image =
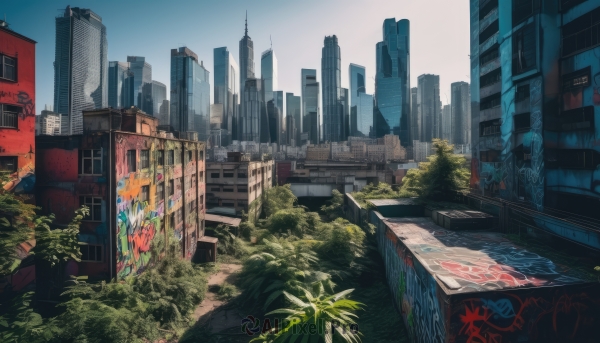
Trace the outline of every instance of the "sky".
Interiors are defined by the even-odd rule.
[[[447,104],[450,97],[450,83],[458,81],[469,81],[469,0],[208,0],[83,0],[70,2],[50,0],[1,0],[0,15],[5,15],[11,29],[36,41],[36,84],[37,112],[43,110],[45,104],[53,105],[53,68],[55,44],[55,17],[61,15],[66,6],[88,8],[100,15],[107,31],[109,61],[126,61],[127,56],[144,56],[152,66],[152,78],[169,86],[170,50],[184,45],[196,53],[211,74],[211,102],[213,77],[213,48],[227,46],[239,65],[239,40],[244,36],[244,20],[247,9],[249,35],[255,44],[255,73],[260,76],[260,57],[262,52],[270,48],[270,38],[278,61],[278,90],[300,94],[300,69],[305,68],[316,69],[320,81],[320,63],[324,37],[336,34],[341,50],[342,87],[348,88],[348,68],[350,63],[366,66],[368,94],[374,94],[376,43],[382,40],[382,26],[385,18],[410,19],[411,41],[411,87],[416,87],[418,75],[430,73],[440,75],[441,102]]]

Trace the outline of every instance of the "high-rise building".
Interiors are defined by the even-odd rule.
[[[433,138],[441,138],[441,103],[439,89],[439,75],[425,74],[418,77],[418,90],[417,94],[418,114],[420,121],[420,141],[425,142],[431,142]]]
[[[208,139],[210,127],[210,96],[209,73],[204,67],[202,62],[199,63],[197,55],[185,46],[180,48],[171,50],[171,82],[170,101],[171,105],[170,116],[170,121],[171,129],[176,131],[183,132],[196,131],[198,134],[198,139],[204,141]]]
[[[170,125],[170,101],[165,99],[160,106],[159,109],[158,115],[154,115],[158,118],[160,126],[161,125]]]
[[[451,114],[452,118],[451,141],[454,144],[458,144],[462,145],[466,144],[470,144],[470,138],[471,134],[470,129],[470,88],[468,82],[459,82],[451,83]]]
[[[129,63],[127,62],[110,61],[108,71],[108,106],[115,109],[128,108],[134,105],[134,76],[129,67]]]
[[[276,55],[272,49],[269,49],[262,53],[261,58],[261,78],[262,78],[265,96],[265,102],[272,100],[274,96],[273,93],[278,87],[278,68]]]
[[[327,142],[338,142],[343,140],[344,130],[344,119],[340,102],[342,94],[341,85],[341,53],[337,38],[334,34],[333,36],[326,36],[324,40],[324,46],[322,49],[321,70],[322,86],[323,120],[323,140]]]
[[[238,114],[239,91],[238,83],[240,80],[238,77],[238,66],[233,56],[229,51],[227,47],[214,48],[213,54],[214,58],[214,104],[222,104],[222,108],[221,129],[227,130],[232,139],[237,140],[239,115]]]
[[[286,130],[288,139],[287,140],[287,144],[294,146],[296,145],[300,145],[300,130],[302,121],[301,118],[301,96],[296,96],[292,93],[286,93]],[[293,126],[290,126],[290,121],[293,122]],[[292,139],[294,140],[294,144],[292,144]]]
[[[383,28],[383,40],[376,45],[375,101],[378,109],[390,128],[390,133],[398,135],[403,146],[411,146],[413,139],[411,135],[411,105],[410,82],[410,20],[403,19],[396,22],[395,18],[384,19]]]
[[[255,76],[254,53],[253,43],[252,39],[248,35],[247,14],[246,12],[245,30],[244,37],[240,40],[239,45],[240,80],[239,84],[240,88],[240,110],[239,108],[240,115],[245,112],[244,106],[248,103],[244,100],[246,80],[256,77]],[[241,124],[239,124],[237,136],[242,141],[241,134],[243,136]]]
[[[319,82],[316,81],[316,70],[312,69],[302,69],[301,73],[302,77],[302,130],[306,135],[306,141],[312,144],[319,144],[321,140],[321,123],[319,101],[320,88]]]
[[[350,127],[349,128],[350,122],[349,124],[350,118],[350,97],[348,88],[341,88],[340,105],[339,104],[342,117],[341,126],[342,124],[342,134],[340,138],[341,141],[346,141],[349,135]]]
[[[244,103],[242,107],[243,111],[240,117],[240,125],[241,135],[240,140],[245,141],[253,141],[258,143],[270,141],[269,132],[269,127],[268,122],[266,119],[266,106],[265,106],[261,80],[256,78],[248,78],[244,87],[244,93],[242,97]]]
[[[157,117],[161,116],[161,107],[166,99],[167,101],[167,94],[166,85],[156,80],[152,80],[152,87],[151,96],[153,108],[153,116]],[[161,125],[169,123],[167,122],[160,122],[160,117],[159,122]]]
[[[282,122],[281,124],[282,115],[279,109],[275,103],[275,100],[270,100],[266,103],[267,109],[268,125],[269,135],[269,139],[268,143],[279,143],[280,145]]]
[[[414,86],[411,90],[411,136],[413,140],[420,141],[420,129],[419,131],[420,124],[420,120],[418,114],[419,113],[418,106],[418,88]],[[410,148],[408,151],[412,151]]]
[[[442,109],[441,116],[442,117],[441,122],[441,127],[442,131],[441,136],[442,139],[447,140],[451,143],[453,143],[453,128],[454,126],[452,122],[452,110],[451,105],[444,105]]]
[[[70,120],[69,134],[82,134],[82,111],[89,109],[108,107],[108,71],[106,27],[102,23],[102,17],[88,9],[67,6],[62,16],[56,18],[56,40],[54,70],[54,111],[62,115],[67,114]]]
[[[373,127],[373,96],[366,94],[366,75],[365,68],[362,66],[354,64],[350,64],[349,69],[350,91],[350,109],[349,132],[349,136],[369,137],[374,136]]]
[[[40,115],[35,116],[35,135],[60,135],[61,123],[61,115],[49,110],[42,110]]]
[[[133,105],[141,109],[146,113],[152,115],[154,109],[152,99],[152,68],[150,64],[145,61],[145,57],[135,56],[128,56],[127,61],[129,64],[129,68],[133,74],[134,79],[133,83],[134,93],[134,103]]]
[[[273,96],[274,106],[277,107],[279,114],[278,121],[279,119],[279,130],[278,137],[276,141],[279,145],[285,144],[285,136],[284,132],[286,127],[285,113],[286,114],[284,99],[284,91],[273,91]]]

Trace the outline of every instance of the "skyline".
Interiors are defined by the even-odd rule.
[[[351,0],[341,7],[333,1],[321,2],[315,7],[312,0],[302,4],[295,3],[283,4],[273,1],[245,3],[237,0],[225,4],[206,1],[199,3],[184,1],[178,6],[191,9],[182,13],[175,9],[167,11],[156,2],[119,3],[119,11],[114,10],[115,1],[102,2],[92,0],[75,2],[52,2],[32,1],[25,3],[7,3],[4,11],[12,29],[37,41],[36,69],[37,73],[36,86],[38,97],[38,113],[47,104],[53,103],[54,21],[67,5],[89,8],[100,15],[107,29],[109,61],[125,61],[128,56],[143,56],[152,67],[153,79],[167,85],[169,94],[170,49],[186,46],[196,52],[208,70],[214,73],[213,48],[227,46],[239,65],[239,41],[243,35],[245,14],[247,8],[249,35],[255,43],[255,58],[271,47],[270,35],[279,61],[279,90],[300,94],[300,72],[302,68],[317,69],[317,78],[321,80],[320,64],[322,43],[325,36],[336,34],[341,50],[342,88],[349,88],[348,64],[352,63],[366,66],[366,93],[374,94],[375,58],[375,44],[381,40],[383,20],[392,17],[411,20],[411,86],[415,87],[417,76],[426,73],[440,74],[442,103],[447,104],[450,97],[450,84],[459,81],[469,82],[469,47],[468,2],[457,4],[450,9],[441,9],[441,0],[402,1],[402,3],[379,0],[373,1]],[[174,18],[176,12],[179,16],[177,20],[180,27],[154,24]],[[318,24],[306,30],[304,14],[310,14]],[[333,6],[339,11],[333,21],[327,14]],[[260,63],[256,63],[256,75],[261,75]],[[211,76],[211,103],[213,103],[213,81]],[[204,31],[217,34],[203,35],[194,33]],[[194,16],[207,19],[195,22]],[[443,23],[432,28],[431,22]],[[361,25],[352,24],[361,20],[365,23]],[[130,16],[133,10],[140,15]],[[437,53],[445,50],[452,53]]]

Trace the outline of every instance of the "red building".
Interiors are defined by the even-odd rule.
[[[35,48],[36,42],[9,29],[5,22],[0,21],[0,172],[9,172],[12,180],[3,188],[19,193],[33,193],[35,178]]]

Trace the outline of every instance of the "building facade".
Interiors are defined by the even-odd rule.
[[[448,142],[452,143],[453,139],[453,130],[455,126],[452,121],[452,105],[445,105],[442,107],[441,118],[442,116],[441,123],[441,138],[448,141]]]
[[[451,84],[451,115],[452,117],[451,122],[452,126],[451,131],[451,143],[456,144],[470,144],[471,129],[470,114],[471,109],[470,92],[470,85],[466,82],[456,82]]]
[[[35,106],[36,102],[35,71],[36,42],[31,39],[11,30],[4,21],[0,21],[0,160],[0,173],[5,173],[9,175],[9,181],[3,185],[4,190],[25,194],[32,194],[35,181]]]
[[[145,57],[137,56],[128,56],[127,60],[130,70],[133,75],[134,101],[133,105],[141,109],[146,113],[152,115],[154,108],[152,102],[152,66],[145,61]]]
[[[287,144],[293,146],[300,145],[300,136],[302,128],[302,100],[300,96],[295,96],[294,93],[286,93],[286,130],[288,138]],[[291,128],[289,124],[291,119],[295,125]],[[295,141],[292,145],[292,138]]]
[[[193,131],[198,133],[198,139],[203,141],[207,140],[210,134],[210,94],[209,73],[204,67],[202,61],[198,61],[198,56],[192,51],[186,47],[180,47],[180,49],[171,49],[171,71],[170,104],[171,108],[170,113],[170,123],[171,129],[182,133]]]
[[[322,86],[323,122],[322,130],[323,140],[327,142],[336,142],[343,141],[344,131],[345,125],[343,113],[343,108],[340,103],[342,95],[341,80],[341,52],[337,38],[334,34],[333,36],[326,36],[324,40],[324,46],[322,49],[321,70]]]
[[[43,110],[40,115],[35,116],[35,135],[61,135],[61,118],[60,114],[47,110]]]
[[[349,136],[354,136],[369,137],[374,136],[373,127],[373,96],[366,94],[366,75],[365,68],[362,66],[354,64],[350,64],[349,69],[349,78],[350,82],[349,97],[349,103],[350,107],[349,114]]]
[[[321,140],[321,128],[320,105],[320,91],[316,76],[316,70],[312,69],[301,69],[302,115],[302,132],[305,133],[306,141],[312,144],[318,144]]]
[[[233,56],[229,51],[227,47],[214,48],[213,54],[214,58],[214,78],[213,85],[214,89],[213,104],[222,104],[222,109],[220,122],[221,124],[220,128],[226,130],[225,134],[230,135],[232,140],[237,140],[238,126],[239,116],[238,112],[239,104],[239,68]]]
[[[152,80],[151,101],[152,99],[152,115],[159,118],[159,125],[167,124],[169,122],[163,121],[161,123],[160,119],[163,119],[164,116],[161,115],[161,108],[163,104],[167,99],[167,94],[166,85],[156,80]]]
[[[241,141],[252,141],[258,143],[270,141],[266,105],[264,102],[264,96],[261,79],[248,78],[244,87],[244,94],[242,98],[244,101],[244,106],[241,107],[243,111],[241,114],[240,121]]]
[[[375,101],[379,111],[389,127],[389,131],[384,134],[397,134],[403,144],[410,146],[412,141],[410,113],[411,109],[410,80],[410,20],[403,19],[396,22],[395,18],[384,19],[383,28],[383,40],[376,45]]]
[[[261,78],[262,78],[265,96],[265,102],[267,102],[274,99],[274,95],[273,93],[278,87],[278,67],[276,55],[272,49],[268,49],[262,53],[261,58]]]
[[[134,106],[134,76],[129,67],[129,63],[127,62],[110,61],[108,69],[108,106],[116,109],[127,108]]]
[[[418,77],[418,82],[417,101],[419,121],[420,141],[425,142],[430,142],[435,138],[441,138],[441,105],[439,85],[439,75],[425,74]]]
[[[36,194],[44,212],[56,214],[56,224],[69,224],[75,210],[84,204],[90,208],[90,213],[81,223],[79,240],[88,244],[81,247],[83,261],[75,263],[77,275],[87,275],[93,280],[120,279],[143,272],[150,265],[152,254],[151,245],[157,240],[168,239],[170,235],[181,243],[182,258],[190,259],[194,255],[198,238],[202,236],[205,208],[204,167],[205,143],[169,138],[166,132],[157,132],[157,119],[134,108],[126,110],[101,109],[84,112],[84,123],[85,135],[63,136],[38,136],[37,141],[38,166],[44,175],[39,180]]]
[[[82,134],[82,110],[101,108],[108,106],[108,82],[107,37],[106,28],[102,23],[102,18],[89,9],[67,6],[62,16],[56,18],[56,40],[54,70],[54,111],[63,115],[68,114],[70,121],[70,134]]]

